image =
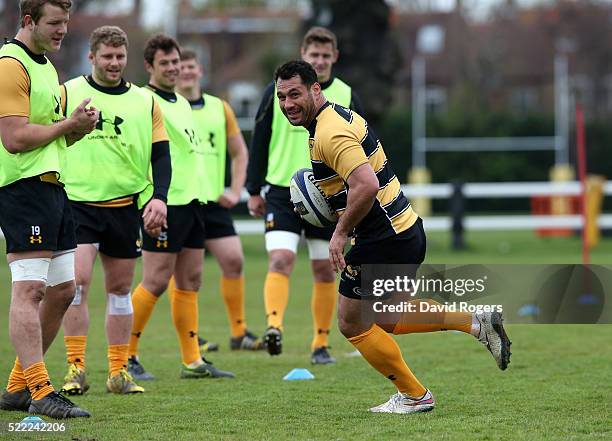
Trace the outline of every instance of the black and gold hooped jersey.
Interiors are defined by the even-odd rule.
[[[379,190],[373,206],[364,219],[356,226],[354,234],[357,243],[371,242],[393,236],[406,230],[414,224],[418,217],[400,188],[400,183],[389,164],[381,144],[375,134],[362,117],[349,109],[327,102],[319,111],[317,116],[309,128],[309,140],[310,154],[314,177],[319,186],[325,194],[332,207],[340,216],[346,210],[348,185],[347,180],[352,171],[361,165],[368,163],[375,172],[379,182]]]

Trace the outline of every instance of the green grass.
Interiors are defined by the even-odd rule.
[[[104,381],[107,373],[106,348],[103,329],[104,299],[100,266],[96,270],[90,301],[91,324],[87,355],[89,379],[92,387],[86,396],[74,400],[93,413],[92,419],[67,421],[68,432],[62,435],[42,434],[6,434],[6,423],[20,421],[26,414],[0,412],[0,439],[143,440],[316,440],[398,440],[482,440],[611,439],[612,367],[612,325],[509,325],[509,333],[514,343],[512,364],[506,372],[499,371],[487,351],[471,337],[449,333],[401,336],[397,338],[408,363],[420,380],[436,394],[437,406],[433,413],[407,416],[369,414],[365,409],[385,401],[394,391],[390,383],[370,368],[363,359],[346,357],[353,349],[335,330],[330,339],[338,365],[310,367],[308,354],[311,332],[309,264],[302,250],[291,281],[291,293],[285,324],[283,355],[272,358],[265,353],[238,353],[228,351],[228,326],[218,287],[218,267],[212,258],[206,261],[204,285],[200,293],[200,318],[204,336],[221,344],[221,352],[210,357],[218,367],[236,372],[235,380],[178,380],[180,357],[166,298],[161,299],[141,341],[141,355],[144,365],[158,377],[156,381],[143,384],[148,392],[139,396],[115,396],[104,393]],[[483,233],[467,235],[468,249],[455,254],[448,249],[450,238],[445,234],[430,234],[428,263],[579,263],[582,256],[578,239],[536,239],[532,233],[514,233]],[[243,237],[246,258],[247,318],[250,329],[260,334],[265,327],[262,290],[266,267],[262,236]],[[0,382],[4,381],[12,365],[14,354],[8,339],[9,273],[4,261],[0,265],[0,280],[5,292],[0,298]],[[65,370],[61,333],[45,358],[54,384],[59,387]],[[286,382],[281,378],[294,367],[309,367],[316,377],[314,381]],[[594,262],[611,264],[612,241],[606,240],[591,254]]]

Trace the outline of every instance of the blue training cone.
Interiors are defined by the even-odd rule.
[[[20,425],[21,424],[27,428],[38,429],[40,429],[44,427],[45,421],[41,418],[37,416],[29,416],[20,421]]]
[[[289,373],[283,377],[283,380],[311,380],[315,378],[313,374],[307,369],[301,368],[296,368],[292,370]]]

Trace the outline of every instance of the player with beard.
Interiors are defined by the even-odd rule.
[[[74,266],[75,231],[68,199],[63,188],[66,147],[94,129],[99,113],[94,107],[87,107],[90,98],[81,100],[67,119],[60,106],[61,96],[57,72],[45,54],[58,51],[67,32],[71,2],[55,0],[20,0],[21,26],[14,39],[0,48],[0,226],[6,238],[7,257],[12,277],[12,294],[9,315],[9,334],[17,355],[6,389],[0,398],[0,409],[24,411],[56,418],[86,417],[90,414],[56,392],[51,384],[43,357],[56,335],[65,312],[75,295]]]
[[[510,342],[504,330],[501,314],[496,312],[477,314],[461,312],[444,312],[442,307],[433,312],[422,312],[419,306],[415,312],[376,314],[372,307],[372,299],[361,285],[361,266],[368,264],[390,265],[399,264],[412,266],[415,276],[417,267],[425,258],[426,238],[422,222],[401,190],[399,182],[387,159],[382,145],[373,130],[359,114],[326,99],[313,68],[305,61],[293,61],[279,67],[274,76],[280,109],[292,125],[307,128],[309,135],[308,143],[302,147],[309,152],[314,178],[339,217],[329,244],[330,267],[341,274],[339,289],[338,322],[340,331],[371,365],[394,384],[398,391],[386,402],[370,409],[370,412],[408,414],[433,410],[435,403],[432,393],[419,382],[407,365],[396,342],[388,333],[401,334],[447,330],[457,330],[474,336],[487,347],[501,370],[507,369],[510,357]],[[352,247],[345,256],[344,251],[349,235],[352,236]],[[432,300],[424,299],[415,301],[441,306]]]

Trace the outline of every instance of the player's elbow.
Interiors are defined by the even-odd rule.
[[[13,138],[8,136],[6,140],[3,136],[2,140],[2,144],[7,151],[12,154],[20,153],[23,149],[23,145]]]

